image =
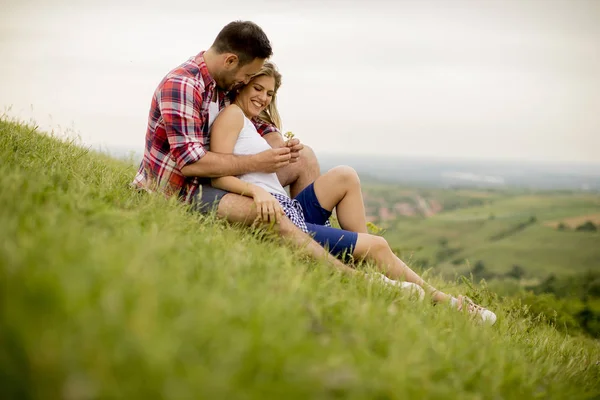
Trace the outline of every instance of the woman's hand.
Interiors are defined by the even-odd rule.
[[[278,223],[281,217],[285,214],[278,200],[263,188],[257,186],[252,189],[251,195],[257,208],[258,219],[259,217],[263,222]]]
[[[302,143],[297,138],[293,138],[293,136],[292,135],[285,143],[285,147],[290,149],[290,158],[289,162],[294,163],[298,161],[300,154],[299,155],[300,152],[303,148],[304,147]]]

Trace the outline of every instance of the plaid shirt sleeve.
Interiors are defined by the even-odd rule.
[[[183,77],[174,77],[165,81],[159,93],[158,101],[172,155],[179,169],[201,159],[206,153],[205,146],[205,140],[202,129],[204,122],[201,116],[200,107],[202,103],[201,94],[190,79]]]
[[[257,118],[256,118],[252,120],[252,121],[261,137],[264,136],[269,133],[276,132],[281,134],[277,127]]]

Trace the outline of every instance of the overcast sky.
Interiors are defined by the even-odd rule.
[[[168,71],[210,45],[221,28],[233,19],[250,19],[261,25],[273,43],[275,61],[284,75],[278,102],[285,127],[320,153],[408,155],[453,158],[485,158],[600,162],[600,1],[507,0],[503,1],[424,0],[396,1],[190,1],[90,1],[78,3],[58,0],[28,1],[0,0],[0,110],[11,105],[10,115],[35,120],[44,128],[73,129],[87,144],[142,148],[152,91]]]

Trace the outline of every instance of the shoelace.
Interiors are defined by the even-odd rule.
[[[472,315],[482,317],[483,322],[492,324],[493,325],[496,321],[496,315],[489,310],[475,303],[469,297],[463,296],[459,296],[459,303],[458,310],[462,311],[465,302],[467,306],[467,312]]]

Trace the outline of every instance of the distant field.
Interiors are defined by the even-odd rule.
[[[586,214],[574,217],[565,218],[560,220],[546,222],[545,225],[550,227],[557,228],[562,222],[565,226],[569,228],[574,229],[583,224],[589,221],[597,225],[600,225],[600,213],[598,214]]]
[[[600,223],[600,195],[595,194],[556,192],[495,191],[424,189],[400,187],[378,184],[365,184],[364,191],[368,199],[377,198],[380,206],[393,210],[396,203],[419,197],[430,203],[439,203],[442,209],[433,215],[428,216],[423,213],[414,216],[396,215],[386,220],[381,218],[382,213],[377,209],[371,219],[386,229],[385,237],[405,257],[424,267],[432,267],[449,274],[467,272],[480,260],[488,271],[503,273],[517,265],[524,268],[529,277],[542,277],[552,273],[561,274],[591,270],[600,270],[600,232],[576,232],[571,229],[586,221]],[[561,221],[571,230],[562,231],[555,228]]]

